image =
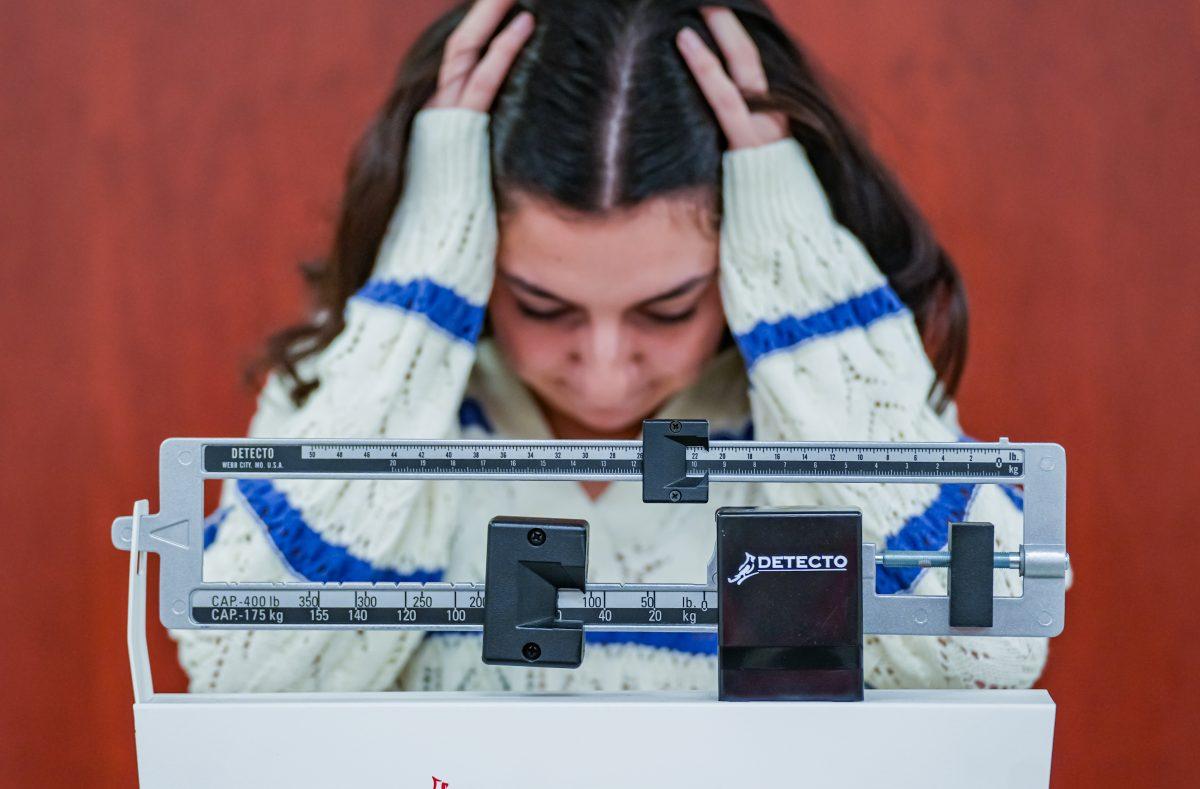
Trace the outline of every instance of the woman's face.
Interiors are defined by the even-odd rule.
[[[511,367],[539,399],[556,434],[561,438],[633,435],[664,401],[693,382],[715,352],[726,326],[718,289],[718,234],[711,228],[710,213],[695,199],[672,197],[650,199],[633,208],[595,216],[575,215],[545,201],[522,196],[506,200],[507,210],[500,216],[497,276],[488,308],[496,340]]]

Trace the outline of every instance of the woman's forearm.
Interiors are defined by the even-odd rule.
[[[725,211],[721,247],[721,286],[726,315],[748,368],[755,435],[758,440],[829,441],[952,442],[960,439],[950,420],[940,418],[928,401],[935,377],[912,317],[858,240],[837,222],[801,144],[790,138],[766,145],[725,154]],[[864,539],[893,548],[939,549],[945,545],[948,520],[971,518],[995,523],[999,550],[1016,550],[1021,538],[1021,512],[999,489],[944,485],[817,484],[799,490],[786,484],[757,485],[764,504],[795,504],[800,494],[813,503],[851,505],[863,511]],[[1031,684],[1045,662],[1045,640],[878,637],[867,642],[868,682],[882,686],[923,685],[942,686]],[[886,590],[945,595],[944,573],[928,572],[919,577],[899,579]],[[997,573],[997,594],[1015,593],[1007,573]]]
[[[909,441],[952,440],[957,438],[926,402],[935,377],[912,317],[856,237],[835,221],[821,186],[799,142],[791,137],[765,146],[725,154],[725,213],[721,243],[721,288],[727,320],[741,348],[763,411],[770,411],[778,428],[787,425],[792,440],[848,439]]]
[[[280,376],[270,375],[248,433],[254,437],[373,438],[394,437],[444,439],[457,437],[457,411],[475,356],[475,345],[492,281],[496,240],[495,211],[491,191],[486,114],[460,109],[423,110],[414,120],[407,184],[380,249],[370,282],[346,304],[346,327],[326,349],[300,363],[301,375],[319,377],[320,385],[299,408],[291,404]],[[221,500],[228,513],[205,557],[206,581],[374,581],[433,580],[440,578],[456,513],[452,484],[394,480],[228,480]],[[413,633],[304,631],[289,632],[175,631],[182,661],[194,689],[215,691],[373,689],[389,686],[420,639]]]

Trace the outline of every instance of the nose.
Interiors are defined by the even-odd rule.
[[[622,404],[630,393],[637,379],[639,356],[631,338],[618,321],[592,321],[583,333],[576,357],[579,363],[577,369],[580,376],[580,393],[591,407],[610,408]]]

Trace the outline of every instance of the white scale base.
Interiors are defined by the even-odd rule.
[[[134,706],[139,773],[143,789],[159,787],[381,787],[407,789],[481,789],[485,788],[766,787],[1046,787],[1049,780],[1055,706],[1046,691],[869,691],[863,703],[720,703],[703,694],[625,694],[550,696],[396,693],[219,695],[156,694]]]

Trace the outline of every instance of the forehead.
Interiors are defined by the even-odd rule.
[[[711,230],[710,216],[699,200],[685,197],[656,197],[634,207],[597,216],[572,213],[543,201],[526,198],[513,201],[499,219],[498,265],[503,270],[560,297],[579,304],[629,304],[662,293],[688,279],[713,272],[718,264],[718,234]]]

